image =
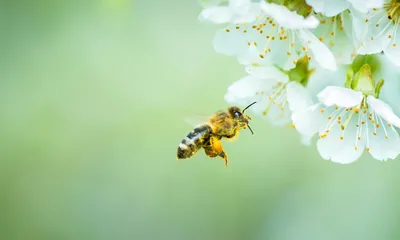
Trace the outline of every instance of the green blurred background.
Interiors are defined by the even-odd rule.
[[[275,128],[257,118],[251,123],[256,135],[243,131],[237,141],[224,144],[230,159],[230,166],[226,169],[220,160],[207,158],[202,151],[191,160],[176,161],[176,150],[179,142],[192,128],[183,120],[189,114],[208,114],[228,106],[222,98],[228,85],[246,74],[234,59],[215,54],[211,41],[217,26],[198,23],[197,17],[201,9],[196,0],[144,1],[111,0],[93,1],[15,1],[0,2],[0,239],[300,239],[400,239],[399,160],[382,163],[365,154],[362,159],[351,165],[340,165],[322,160],[314,144],[309,147],[302,146],[296,131],[290,128]]]

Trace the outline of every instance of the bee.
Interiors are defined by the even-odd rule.
[[[242,110],[238,107],[232,106],[225,110],[218,111],[208,118],[207,122],[196,127],[181,141],[177,150],[177,159],[183,159],[190,158],[196,154],[201,148],[203,148],[207,156],[212,158],[219,157],[225,162],[225,166],[228,167],[228,157],[222,146],[221,139],[224,138],[231,140],[235,139],[238,135],[239,131],[247,128],[254,134],[249,124],[250,117],[244,114],[245,110],[257,102],[254,102]]]

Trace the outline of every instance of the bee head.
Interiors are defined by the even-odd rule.
[[[245,108],[242,110],[239,108],[235,106],[230,107],[229,110],[230,113],[232,117],[235,121],[237,121],[239,128],[244,128],[244,129],[248,127],[249,129],[252,133],[253,135],[253,132],[249,125],[249,120],[251,120],[251,119],[248,115],[244,114],[245,110],[249,108],[251,106],[257,102],[253,102],[253,103],[249,105]]]

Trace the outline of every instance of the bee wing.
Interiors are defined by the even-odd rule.
[[[196,127],[202,124],[204,124],[208,122],[209,116],[207,115],[193,115],[192,113],[192,115],[185,117],[184,120],[186,123],[193,127]]]

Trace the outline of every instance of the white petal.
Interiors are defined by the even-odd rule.
[[[295,125],[296,130],[304,136],[311,137],[313,136],[317,133],[319,129],[319,125],[323,120],[322,116],[321,116],[318,112],[320,108],[318,104],[317,105],[313,105],[307,108],[298,110],[293,112],[291,117],[294,125]]]
[[[250,6],[251,2],[250,0],[230,0],[229,3],[229,5],[235,13],[240,14],[240,15],[245,14],[250,10]]]
[[[355,10],[353,11],[350,12],[350,13],[352,17],[352,21],[353,29],[355,34],[354,35],[358,41],[364,40],[367,36],[367,35],[369,24],[364,22],[367,17],[367,14],[359,12]]]
[[[338,105],[336,106],[347,108],[353,107],[360,104],[363,98],[363,94],[360,92],[354,91],[354,90],[342,87],[333,86],[329,86],[324,89],[324,90],[320,92],[317,96],[320,102],[327,106]]]
[[[316,29],[312,31],[330,50],[333,54],[338,64],[351,64],[354,57],[352,55],[356,52],[352,31],[353,33],[352,19],[349,11],[344,11],[340,16],[332,18],[324,17],[319,17],[320,20],[325,22],[324,24],[320,24]]]
[[[213,45],[214,49],[217,53],[224,54],[230,56],[237,56],[242,52],[246,50],[246,46],[243,41],[244,41],[243,36],[240,32],[236,31],[231,31],[227,32],[226,29],[231,29],[235,27],[229,26],[227,27],[229,28],[218,30],[214,36],[213,41]]]
[[[287,100],[291,111],[293,112],[298,110],[305,109],[313,104],[310,93],[309,93],[307,89],[300,84],[296,82],[291,82],[287,85],[286,89],[287,93]]]
[[[226,23],[230,22],[231,18],[232,18],[233,14],[232,10],[228,7],[222,6],[215,6],[217,7],[212,7],[204,9],[200,14],[199,16],[199,20],[205,22],[210,22],[218,24]]]
[[[335,16],[340,13],[349,8],[349,3],[345,0],[306,0],[307,4],[311,6],[316,12],[321,13],[326,16],[328,17]]]
[[[371,9],[374,8],[380,8],[383,6],[384,0],[348,0],[353,6],[356,10],[362,12],[366,12]]]
[[[233,104],[237,104],[242,106],[250,103],[258,99],[257,98],[256,93],[264,91],[268,91],[276,82],[275,80],[267,79],[269,80],[256,78],[252,76],[247,76],[237,81],[230,86],[229,86],[225,95],[225,99],[228,103]]]
[[[317,102],[318,100],[316,96],[320,92],[328,86],[343,86],[348,66],[342,65],[338,65],[338,69],[336,71],[332,71],[325,69],[324,69],[319,66],[316,67],[314,72],[311,75],[307,84],[307,88],[311,94],[314,102]]]
[[[312,55],[317,62],[321,65],[321,67],[331,70],[336,70],[336,67],[337,68],[335,59],[331,51],[313,34],[310,31],[301,29],[296,32],[306,47],[311,50],[312,54]]]
[[[375,116],[373,116],[377,123],[379,124],[377,128],[375,124],[370,123],[368,126],[369,128],[368,143],[367,147],[369,148],[369,152],[372,156],[374,158],[378,160],[385,160],[392,159],[396,158],[400,151],[400,140],[399,135],[393,126],[389,127],[388,126],[386,121],[380,119]]]
[[[400,118],[396,116],[393,112],[392,108],[384,102],[372,96],[368,96],[367,101],[367,102],[369,106],[372,110],[386,121],[389,123],[394,125],[400,128]]]
[[[337,123],[337,117],[333,117],[331,120],[325,121],[325,126],[320,131],[320,135],[326,134],[325,137],[318,140],[317,145],[318,150],[323,158],[338,163],[346,164],[351,163],[358,159],[362,154],[365,148],[366,141],[366,137],[362,136],[358,131],[359,128],[357,127],[358,121],[358,117],[355,113],[350,111],[345,113],[341,107],[335,112],[342,113],[341,119],[346,119],[346,127],[342,129],[342,123]],[[325,111],[325,116],[336,116],[331,112]],[[357,136],[360,136],[360,140],[358,140]],[[328,128],[329,132],[325,133]]]
[[[248,6],[250,7],[246,9],[246,12],[239,13],[241,14],[234,17],[236,18],[233,19],[233,23],[237,24],[242,23],[248,23],[256,20],[258,15],[259,17],[261,13],[261,10],[260,3],[252,3]]]
[[[356,136],[354,132],[351,134],[345,134],[344,139],[340,141],[340,131],[336,129],[329,134],[326,138],[318,140],[317,145],[318,150],[321,155],[324,159],[333,161],[334,162],[344,164],[348,164],[353,162],[357,160],[362,154],[365,148],[365,141],[360,141],[357,148],[354,147],[354,137]]]
[[[389,34],[393,36],[393,32],[395,25],[387,17],[387,13],[383,10],[378,10],[378,12],[373,11],[369,14],[360,15],[353,11],[354,18],[353,23],[354,29],[357,34],[357,37],[360,42],[360,46],[358,50],[358,54],[372,54],[379,53],[384,50],[392,41],[393,43],[393,38],[389,38]],[[362,19],[358,18],[362,17]],[[368,19],[368,21],[365,20]]]
[[[265,13],[270,16],[281,26],[285,28],[291,29],[314,28],[318,27],[319,21],[312,15],[305,18],[302,16],[297,14],[296,12],[292,12],[284,6],[279,5],[271,3],[267,3],[264,1],[261,2],[261,7],[264,12]]]
[[[273,66],[251,66],[251,65],[246,67],[245,71],[254,77],[262,79],[276,79],[280,82],[288,82],[289,80],[287,75],[283,72],[277,68]]]
[[[398,34],[396,34],[392,37],[396,39],[393,39],[387,46],[384,52],[388,59],[392,61],[392,63],[398,67],[399,65],[400,67],[400,35]]]

